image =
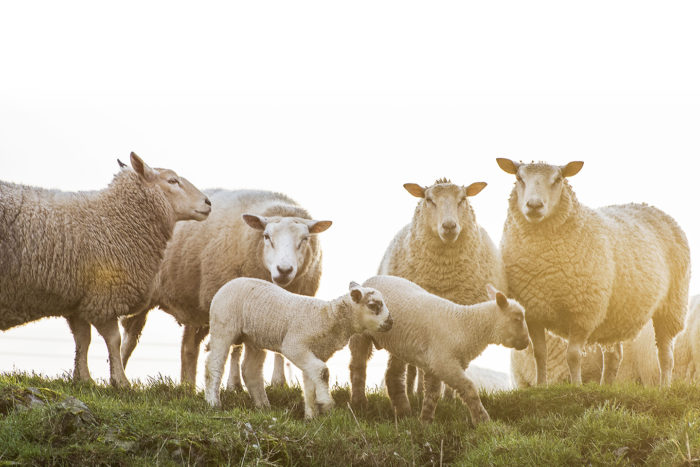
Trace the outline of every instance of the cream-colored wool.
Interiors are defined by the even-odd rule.
[[[109,353],[111,383],[118,386],[128,386],[119,352],[121,339],[118,326],[118,317],[142,311],[148,304],[167,243],[177,220],[206,218],[210,210],[207,198],[185,179],[168,169],[152,169],[132,152],[131,163],[133,168],[122,168],[107,188],[96,192],[65,192],[0,182],[0,300],[0,329],[4,330],[49,316],[63,316],[68,320],[76,345],[74,376],[75,380],[91,380],[87,363],[87,352],[91,338],[91,323],[105,339]]]
[[[366,281],[363,286],[376,289],[381,292],[393,318],[393,328],[385,333],[365,332],[368,338],[362,347],[356,339],[351,346],[351,370],[352,400],[357,401],[366,400],[365,391],[366,362],[373,343],[376,348],[387,350],[390,355],[385,381],[388,394],[399,417],[409,415],[411,410],[407,395],[404,376],[406,363],[411,364],[423,370],[425,374],[425,389],[421,418],[427,422],[433,419],[442,380],[456,391],[468,407],[474,424],[490,419],[481,402],[476,387],[464,372],[465,368],[490,344],[497,344],[523,349],[528,345],[529,339],[522,306],[514,300],[509,300],[501,293],[492,288],[492,301],[471,305],[460,305],[430,293],[416,284],[405,279],[393,276],[376,276]]]
[[[504,268],[500,254],[484,229],[479,226],[468,198],[477,194],[487,185],[481,181],[465,187],[454,184],[443,178],[426,188],[412,183],[404,185],[407,191],[420,199],[416,207],[411,223],[402,228],[388,246],[377,273],[402,277],[419,285],[428,291],[458,304],[467,305],[478,303],[487,300],[486,284],[492,284],[500,290],[507,290]],[[412,393],[415,369],[409,367],[408,388]],[[454,226],[451,230],[444,227]]]
[[[537,383],[545,385],[547,380],[545,328],[568,340],[567,361],[573,383],[581,383],[581,351],[588,344],[598,343],[608,346],[604,359],[603,382],[614,382],[620,362],[623,341],[634,338],[649,320],[653,320],[663,384],[670,384],[673,365],[673,338],[682,329],[686,312],[690,265],[689,250],[686,237],[675,221],[660,210],[644,204],[633,204],[610,206],[594,210],[580,204],[566,178],[577,174],[584,163],[573,162],[561,167],[543,163],[519,164],[507,159],[497,159],[502,170],[516,175],[516,184],[511,194],[501,245],[510,294],[525,306],[537,367]]]
[[[196,370],[201,342],[208,333],[210,303],[215,293],[229,280],[239,277],[252,277],[275,282],[292,292],[313,297],[319,287],[322,255],[317,234],[327,229],[332,222],[312,220],[307,211],[286,195],[265,191],[241,190],[206,190],[212,202],[212,213],[207,221],[200,223],[183,223],[176,228],[172,239],[167,248],[150,308],[157,306],[173,316],[184,326],[181,355],[181,382],[195,386]],[[146,321],[147,311],[122,321],[125,331],[122,353],[125,364],[135,347]],[[241,387],[239,363],[241,347],[233,347],[228,388]],[[281,356],[276,356],[272,383],[284,384],[284,362]],[[292,269],[286,276],[281,276],[278,266],[284,271]]]
[[[660,370],[656,353],[653,323],[649,321],[634,339],[623,343],[623,355],[616,381],[625,382],[635,382],[645,385],[658,385]],[[688,316],[684,329],[677,335],[674,347],[674,359],[673,380],[694,382],[700,378],[697,369],[700,365],[700,295],[691,298]],[[547,333],[547,374],[549,382],[569,382],[569,373],[566,358],[566,341],[558,337]],[[534,385],[536,381],[535,362],[531,346],[522,351],[511,351],[511,367],[514,384],[518,387],[526,387]],[[596,347],[582,357],[582,382],[599,382],[602,374],[602,352]]]
[[[205,397],[211,406],[220,406],[219,393],[223,369],[230,345],[244,343],[246,348],[243,363],[243,379],[256,407],[270,407],[265,391],[262,370],[266,349],[281,353],[302,370],[304,382],[305,416],[310,419],[315,416],[318,408],[324,413],[334,406],[328,387],[329,375],[325,362],[337,351],[344,347],[352,334],[369,330],[380,333],[392,327],[392,319],[380,293],[372,288],[362,287],[355,283],[350,284],[350,293],[330,301],[294,294],[263,280],[240,277],[227,283],[216,294],[211,303],[209,354],[206,360]]]

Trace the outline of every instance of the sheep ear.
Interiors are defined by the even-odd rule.
[[[500,168],[507,173],[512,174],[516,174],[520,165],[520,164],[506,158],[497,158],[496,160]]]
[[[500,308],[504,310],[508,310],[508,300],[506,296],[502,293],[499,290],[496,294],[496,302],[499,307]]]
[[[487,282],[486,287],[487,295],[490,300],[495,300],[496,298],[496,294],[498,291],[492,284],[488,283]]]
[[[132,168],[143,178],[147,181],[153,181],[156,176],[155,171],[142,160],[138,155],[131,151],[130,157]]]
[[[127,167],[127,165],[121,161],[121,160],[117,158],[118,166],[119,164],[120,169],[123,169]]]
[[[570,177],[575,175],[582,169],[584,162],[582,161],[572,161],[564,166],[560,166],[561,173],[563,177]]]
[[[355,303],[360,303],[361,300],[363,295],[359,284],[353,281],[349,285],[350,295],[352,299]]]
[[[409,193],[416,197],[423,198],[424,198],[425,194],[425,188],[417,184],[413,183],[405,183],[403,186]]]
[[[311,221],[308,223],[309,233],[313,234],[317,234],[325,231],[332,225],[332,221],[326,220],[320,221]]]
[[[466,195],[469,196],[474,196],[481,192],[487,185],[487,183],[485,182],[475,182],[466,187]]]
[[[242,214],[242,218],[244,222],[254,229],[259,230],[265,230],[268,220],[264,217],[251,214]]]

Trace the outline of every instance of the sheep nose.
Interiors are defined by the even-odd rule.
[[[278,272],[282,275],[286,275],[290,274],[293,270],[293,267],[291,266],[287,266],[283,267],[281,266],[277,266],[277,268]]]
[[[444,221],[442,224],[442,228],[447,231],[451,231],[455,229],[456,229],[457,225],[455,222],[450,220],[451,221]]]
[[[209,198],[205,198],[204,202],[207,206],[211,206],[211,200],[210,202]]]
[[[544,204],[541,200],[531,200],[527,201],[526,206],[531,209],[535,210],[543,208]]]

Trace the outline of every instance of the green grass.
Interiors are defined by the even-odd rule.
[[[0,374],[0,465],[26,464],[45,465],[243,465],[440,465],[628,465],[700,465],[700,387],[681,384],[662,390],[631,385],[533,388],[490,395],[482,394],[482,400],[493,421],[475,428],[470,425],[466,408],[458,401],[443,400],[439,403],[434,424],[424,425],[415,416],[396,422],[388,399],[383,393],[370,392],[368,409],[353,413],[348,409],[349,389],[342,387],[332,390],[337,406],[330,414],[308,422],[303,419],[303,399],[300,388],[267,388],[272,410],[255,410],[247,393],[223,392],[223,411],[209,409],[201,394],[194,394],[166,379],[155,379],[127,390],[22,374]],[[66,395],[75,397],[87,404],[95,418],[77,422],[58,402]],[[39,397],[50,403],[30,410],[19,407],[28,387],[40,388]],[[416,414],[420,402],[415,397],[412,402]]]

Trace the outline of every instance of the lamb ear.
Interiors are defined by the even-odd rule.
[[[518,169],[521,164],[506,158],[497,158],[496,161],[500,168],[507,173],[512,174],[517,174]]]
[[[487,295],[490,301],[491,300],[495,300],[496,298],[496,293],[498,293],[498,291],[492,284],[488,283],[487,282],[486,287]]]
[[[268,221],[265,217],[252,214],[244,214],[241,216],[244,222],[254,229],[259,230],[265,230]]]
[[[332,225],[332,221],[328,220],[314,221],[316,220],[308,222],[309,233],[313,234],[317,234],[325,231]]]
[[[423,198],[424,198],[425,194],[425,188],[415,183],[405,183],[403,186],[409,193],[416,197]]]
[[[131,151],[130,157],[132,168],[143,178],[147,181],[152,181],[155,179],[156,175],[155,171],[149,166],[135,153]]]
[[[118,164],[121,170],[122,169],[123,169],[127,167],[128,166],[124,163],[118,158],[117,159]]]
[[[561,173],[563,177],[570,177],[576,175],[582,168],[584,164],[584,161],[572,161],[564,166],[560,166]]]
[[[506,296],[502,293],[500,291],[496,293],[496,301],[500,309],[507,310],[508,308],[508,300]]]
[[[360,303],[361,300],[363,295],[359,284],[353,281],[354,282],[350,282],[349,287],[350,293],[352,300],[356,303]]]
[[[474,196],[481,192],[487,185],[487,183],[485,182],[475,182],[466,187],[466,195],[469,196]]]

